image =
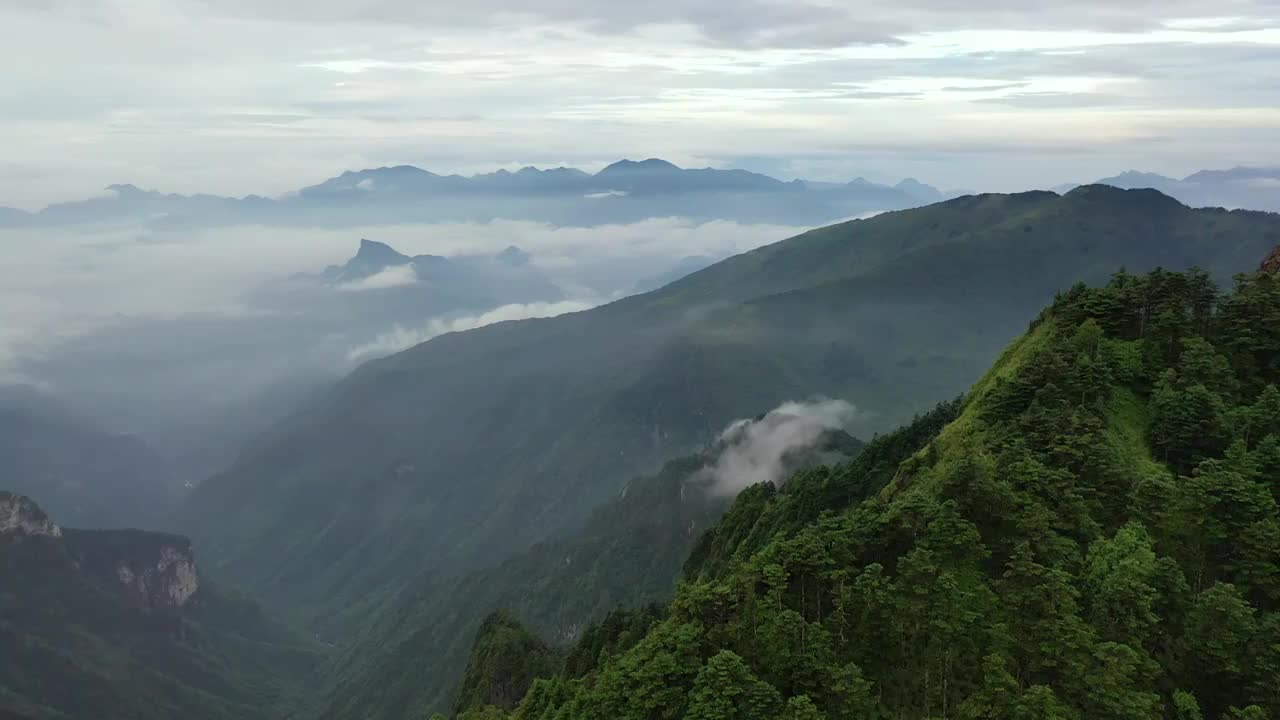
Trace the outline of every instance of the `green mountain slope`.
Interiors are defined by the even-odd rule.
[[[702,475],[729,451],[742,450],[746,442],[740,437],[734,442],[719,442],[702,453],[669,461],[657,475],[632,479],[618,496],[596,510],[584,526],[562,540],[538,544],[496,566],[459,578],[441,578],[422,589],[404,605],[386,614],[366,637],[330,673],[336,680],[324,719],[387,720],[448,709],[461,681],[463,686],[467,652],[490,612],[505,610],[529,624],[534,632],[560,646],[577,640],[585,627],[619,606],[632,607],[669,600],[682,565],[694,543],[731,502],[729,497],[708,492]],[[782,457],[784,473],[857,455],[863,443],[840,431],[827,431],[807,442],[796,441]]]
[[[445,576],[480,567],[574,527],[636,474],[654,471],[666,459],[696,451],[732,418],[755,415],[785,400],[820,394],[851,399],[863,410],[856,434],[886,429],[966,387],[1057,289],[1078,280],[1102,281],[1114,267],[1203,266],[1220,278],[1280,240],[1280,217],[1261,213],[1190,210],[1155,192],[1086,187],[1062,197],[1049,193],[977,196],[817,230],[719,263],[660,290],[571,316],[496,325],[441,337],[361,368],[323,398],[249,447],[232,469],[203,483],[189,498],[180,525],[197,539],[216,576],[253,589],[273,608],[285,610],[339,641],[422,571]]]
[[[262,614],[258,607],[201,582],[186,537],[138,531],[62,530],[29,499],[0,491],[0,717],[45,720],[100,718],[104,720],[167,720],[178,717],[205,720],[288,717],[302,683],[319,666],[322,655]]]
[[[1232,291],[1219,297],[1206,274],[1158,271],[1142,277],[1120,273],[1104,288],[1075,287],[1058,298],[968,393],[955,420],[933,436],[923,427],[903,431],[923,439],[890,474],[856,462],[817,482],[802,474],[776,494],[746,493],[695,553],[666,616],[639,640],[581,678],[562,674],[538,680],[509,718],[520,719],[740,718],[1077,718],[1081,719],[1264,718],[1280,715],[1280,303],[1280,275],[1241,275]],[[821,490],[830,485],[871,489],[863,500]],[[793,509],[805,498],[826,498],[799,518]],[[507,717],[489,708],[470,717]]]

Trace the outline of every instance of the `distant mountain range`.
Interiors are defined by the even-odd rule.
[[[400,222],[486,221],[499,218],[581,226],[637,221],[653,217],[680,217],[810,225],[819,225],[872,212],[905,209],[957,197],[971,191],[941,190],[911,177],[891,186],[857,178],[847,183],[779,179],[739,169],[685,168],[653,157],[643,161],[621,160],[593,174],[569,167],[504,170],[471,176],[443,175],[410,165],[354,170],[276,198],[168,194],[127,184],[110,185],[103,196],[55,204],[33,213],[0,206],[0,228],[115,222],[141,222],[163,227],[241,224],[303,224],[332,226]],[[1280,168],[1236,168],[1228,170],[1204,170],[1180,179],[1133,171],[1095,181],[1125,189],[1155,188],[1193,207],[1220,207],[1280,211]],[[1079,185],[1066,183],[1051,189],[1062,194]]]
[[[0,227],[131,221],[177,226],[248,223],[316,223],[330,225],[381,222],[486,220],[496,218],[536,220],[571,225],[587,225],[671,216],[814,225],[870,212],[912,207],[955,196],[909,178],[894,186],[875,184],[860,178],[846,184],[780,180],[744,170],[703,168],[689,170],[657,158],[640,161],[621,160],[593,174],[572,168],[506,170],[473,176],[441,175],[409,165],[352,171],[277,198],[166,194],[125,184],[109,186],[102,197],[54,204],[34,213],[0,207]]]
[[[1097,183],[1127,189],[1155,189],[1193,207],[1223,207],[1229,209],[1249,209],[1280,212],[1280,167],[1262,168],[1237,167],[1229,170],[1203,170],[1179,179],[1156,174],[1131,170],[1115,176],[1101,179]],[[1059,192],[1066,192],[1078,186],[1069,184],[1053,188]]]

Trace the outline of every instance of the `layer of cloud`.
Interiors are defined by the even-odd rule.
[[[367,277],[339,284],[336,288],[341,291],[352,292],[386,289],[412,285],[418,282],[417,272],[412,264],[403,265],[390,267]]]
[[[721,435],[720,442],[723,448],[715,462],[696,475],[693,482],[705,486],[712,495],[732,496],[751,486],[767,482],[780,486],[786,481],[787,459],[792,453],[812,447],[828,432],[846,427],[854,418],[857,410],[845,400],[817,399],[809,402],[785,402],[758,420],[742,419],[730,424]]]
[[[110,361],[122,361],[128,344],[137,352],[159,353],[179,335],[197,344],[209,322],[225,327],[268,313],[287,313],[281,321],[303,326],[312,321],[295,304],[282,304],[277,295],[291,292],[299,281],[290,278],[344,262],[356,252],[360,237],[375,238],[408,255],[494,255],[514,244],[530,254],[533,266],[564,290],[564,297],[612,299],[644,279],[668,272],[690,253],[719,259],[798,234],[806,228],[664,218],[623,225],[563,228],[537,222],[503,221],[471,223],[379,225],[335,229],[244,226],[196,229],[166,229],[136,225],[65,227],[53,229],[0,229],[0,244],[8,271],[0,279],[0,306],[5,310],[0,329],[0,379],[38,380],[30,370],[68,352],[91,352],[85,345],[70,345],[79,338],[118,336],[130,340],[111,345]],[[352,320],[346,335],[327,339],[323,346],[295,348],[311,364],[326,364],[330,372],[341,372],[350,364],[350,350],[381,333],[396,334],[390,320],[380,327],[375,316]],[[213,353],[244,355],[245,347],[207,347],[195,352],[191,362],[214,362]],[[426,307],[414,322],[401,322],[406,338],[422,330],[438,312]],[[410,279],[405,269],[370,277],[370,284],[389,285]],[[261,358],[262,374],[301,361],[299,357]],[[270,335],[252,340],[254,348],[279,348]],[[340,293],[354,303],[372,294]]]
[[[507,304],[481,314],[448,318],[433,318],[419,328],[408,328],[397,326],[386,332],[380,334],[372,341],[353,348],[347,355],[351,361],[358,362],[395,353],[447,333],[470,330],[506,321],[553,317],[569,313],[582,311],[594,307],[599,303],[577,300],[570,300],[552,303],[542,302],[523,304]]]

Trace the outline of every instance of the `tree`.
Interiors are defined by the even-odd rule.
[[[698,674],[689,697],[689,706],[684,718],[688,720],[775,720],[781,703],[781,697],[773,687],[755,677],[739,655],[728,650],[723,650],[710,658]]]
[[[1180,469],[1189,469],[1193,462],[1215,453],[1222,446],[1224,405],[1222,399],[1203,385],[1180,388],[1176,383],[1176,376],[1171,369],[1161,378],[1152,397],[1152,415],[1150,433],[1152,445],[1163,460]]]
[[[826,720],[826,716],[817,709],[809,698],[804,695],[791,697],[787,702],[786,707],[782,716],[782,720]]]
[[[1179,690],[1175,692],[1172,697],[1173,711],[1173,720],[1203,720],[1203,716],[1200,709],[1199,704],[1193,694],[1188,692]]]
[[[1140,523],[1131,522],[1120,529],[1112,538],[1096,540],[1089,548],[1083,578],[1083,586],[1089,607],[1089,618],[1094,627],[1098,629],[1103,638],[1141,647],[1147,644],[1158,619],[1153,610],[1159,593],[1150,583],[1157,569],[1157,560],[1150,535]]]
[[[1151,659],[1142,652],[1122,643],[1104,641],[1095,647],[1091,666],[1084,678],[1084,716],[1091,720],[1159,720],[1161,704],[1159,696],[1152,692],[1150,680],[1155,668]]]
[[[1242,687],[1248,661],[1248,648],[1256,630],[1255,611],[1243,598],[1235,586],[1223,583],[1217,583],[1197,596],[1186,616],[1183,646],[1187,655],[1189,676],[1196,680],[1197,693],[1211,713],[1222,710],[1238,699],[1236,689]]]
[[[1184,478],[1175,498],[1174,529],[1180,539],[1183,557],[1190,564],[1189,578],[1196,589],[1222,576],[1221,570],[1230,566],[1238,551],[1237,541],[1253,524],[1276,515],[1276,503],[1268,489],[1218,460],[1210,460],[1201,464],[1190,477]]]
[[[1016,549],[996,589],[1008,611],[1012,648],[1020,684],[1071,682],[1082,674],[1091,638],[1089,629],[1081,620],[1078,610],[1077,593],[1067,572],[1039,564],[1034,560],[1029,546],[1022,544]]]

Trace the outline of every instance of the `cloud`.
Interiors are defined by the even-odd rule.
[[[695,475],[693,481],[708,488],[709,493],[721,496],[732,496],[751,486],[766,482],[781,486],[786,480],[788,456],[796,451],[813,447],[826,432],[843,428],[856,416],[855,408],[845,400],[817,399],[808,402],[785,402],[758,420],[743,419],[730,424],[723,432],[719,440],[723,448],[714,463]]]
[[[353,348],[347,355],[351,361],[358,362],[399,352],[443,334],[470,330],[501,322],[537,318],[546,318],[590,309],[599,303],[574,300],[551,303],[508,304],[478,315],[449,318],[433,318],[420,328],[407,328],[399,326],[379,335],[372,341]]]
[[[418,280],[416,269],[411,263],[402,265],[389,267],[373,275],[363,278],[340,284],[335,288],[341,291],[356,292],[402,287],[416,284]]]
[[[722,0],[662,0],[652,3],[502,0],[460,4],[398,0],[330,0],[314,3],[237,0],[96,0],[16,3],[0,1],[0,25],[10,30],[1,54],[42,68],[40,73],[11,74],[0,97],[0,135],[12,139],[0,168],[0,205],[34,208],[124,181],[174,192],[277,195],[350,169],[410,163],[446,173],[565,162],[593,168],[630,154],[688,161],[766,153],[782,158],[821,155],[849,165],[845,179],[884,167],[940,185],[972,187],[975,174],[989,191],[1114,173],[1133,165],[1180,176],[1203,167],[1277,161],[1275,143],[1245,143],[1226,115],[1248,112],[1275,137],[1280,86],[1271,80],[1280,57],[1280,8],[1262,0],[1226,0],[1210,8],[1185,0],[1157,3],[923,0],[905,3],[756,0],[729,6]],[[936,154],[925,164],[909,149],[939,138],[995,148],[981,157]],[[1101,159],[1026,153],[1025,148],[1051,143],[1092,146]],[[1059,94],[999,103],[978,101],[1020,89]],[[1173,140],[1159,151],[1131,146],[1128,140],[1156,135]],[[842,150],[854,143],[874,149],[876,158],[851,158]],[[1055,88],[1063,78],[1092,78],[1093,87]],[[849,113],[849,103],[875,103],[876,113]],[[913,89],[923,79],[959,79],[924,90]],[[1121,95],[1127,102],[1101,105],[1102,95]]]

